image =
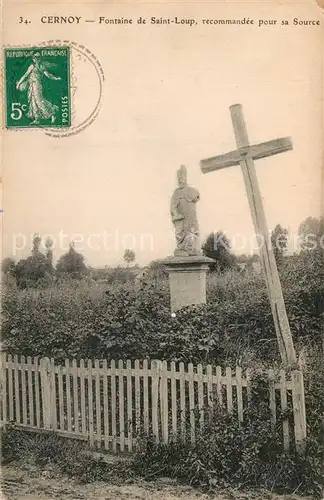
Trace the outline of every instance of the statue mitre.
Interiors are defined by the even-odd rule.
[[[178,181],[179,185],[188,183],[187,182],[187,170],[185,166],[183,165],[182,164],[177,172]]]

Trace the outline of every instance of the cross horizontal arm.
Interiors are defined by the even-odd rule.
[[[205,173],[237,165],[247,156],[254,159],[261,159],[270,156],[288,151],[293,149],[292,141],[290,137],[285,137],[250,146],[229,152],[229,153],[201,160],[200,165],[202,172]]]
[[[211,171],[218,170],[232,166],[239,165],[241,156],[239,151],[235,150],[228,153],[205,159],[200,161],[200,166],[203,173],[207,173]]]
[[[292,141],[290,137],[281,138],[272,140],[262,143],[255,145],[250,145],[249,148],[248,155],[254,159],[259,159],[289,151],[293,149],[293,145]]]

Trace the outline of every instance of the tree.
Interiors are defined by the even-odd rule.
[[[8,275],[14,276],[15,274],[15,265],[16,267],[15,261],[11,258],[4,258],[1,265],[2,273],[7,276]]]
[[[35,256],[40,253],[39,249],[41,242],[41,238],[38,234],[34,234],[33,240],[32,255],[33,256]]]
[[[233,267],[235,264],[235,258],[231,251],[231,245],[230,241],[226,235],[221,231],[217,231],[219,232],[209,234],[202,246],[202,251],[205,256],[213,259],[216,261],[215,264],[211,264],[210,267],[211,271],[216,271],[222,272],[228,269]]]
[[[308,217],[300,224],[299,229],[299,237],[301,249],[306,251],[317,250],[323,253],[324,247],[324,217],[314,218],[316,217]]]
[[[284,256],[287,251],[288,241],[288,230],[284,228],[278,223],[271,233],[271,242],[275,258],[278,265],[282,264]]]
[[[20,260],[17,264],[15,268],[15,277],[19,288],[25,288],[37,286],[41,281],[46,279],[47,274],[47,263],[45,255],[40,252],[41,237],[37,234],[34,234],[31,252],[31,254],[28,258]]]
[[[129,249],[125,249],[124,256],[123,258],[127,265],[128,268],[130,264],[131,263],[135,261],[135,252],[133,250]]]
[[[47,262],[47,271],[51,274],[55,273],[54,272],[53,263],[53,249],[52,251],[53,243],[53,239],[49,237],[48,237],[45,242],[45,246],[46,250],[45,254]]]
[[[78,279],[82,279],[87,273],[87,268],[84,262],[84,256],[76,251],[74,247],[73,241],[70,245],[69,251],[65,254],[61,256],[57,263],[56,270],[57,274],[62,276],[69,275],[73,278]]]
[[[38,282],[45,279],[47,274],[46,263],[46,257],[40,252],[30,256],[26,259],[21,259],[17,264],[15,270],[15,275],[17,282],[18,288],[26,288],[36,286]]]

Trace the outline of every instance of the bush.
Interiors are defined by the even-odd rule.
[[[236,415],[229,414],[215,403],[203,428],[198,434],[194,445],[189,441],[183,442],[175,436],[166,444],[156,444],[151,436],[143,437],[133,465],[136,474],[149,478],[168,476],[199,487],[242,488],[263,488],[280,493],[291,493],[297,490],[321,498],[324,491],[324,467],[323,462],[324,450],[323,439],[319,439],[315,428],[309,427],[309,437],[307,441],[305,456],[300,456],[294,448],[289,452],[283,451],[281,440],[281,422],[279,421],[276,429],[272,428],[265,381],[258,377],[254,381],[251,404],[246,408],[243,423],[239,423]],[[309,404],[316,394],[312,394],[308,402],[308,411],[312,418],[319,416],[318,405],[313,406]],[[323,387],[320,395],[324,396]]]
[[[278,350],[271,311],[262,275],[242,276],[233,272],[223,276],[209,276],[208,304],[181,309],[173,318],[170,313],[168,284],[164,279],[143,283],[140,288],[131,282],[107,285],[105,289],[97,284],[83,281],[60,282],[47,289],[21,291],[14,287],[6,286],[3,302],[3,335],[11,352],[16,354],[47,356],[62,359],[66,357],[117,358],[123,359],[152,358],[198,363],[203,362],[249,365],[253,359],[266,360],[271,363],[278,359]],[[287,260],[281,271],[285,298],[293,336],[297,345],[306,343],[318,345],[322,342],[324,328],[323,315],[324,281],[320,273],[318,260],[300,256]]]

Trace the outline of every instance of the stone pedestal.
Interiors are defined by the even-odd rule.
[[[197,255],[193,256],[171,256],[164,260],[163,263],[169,275],[170,290],[171,296],[171,310],[174,311],[181,309],[183,307],[196,304],[202,304],[206,303],[206,276],[209,266],[214,260],[202,255]]]

